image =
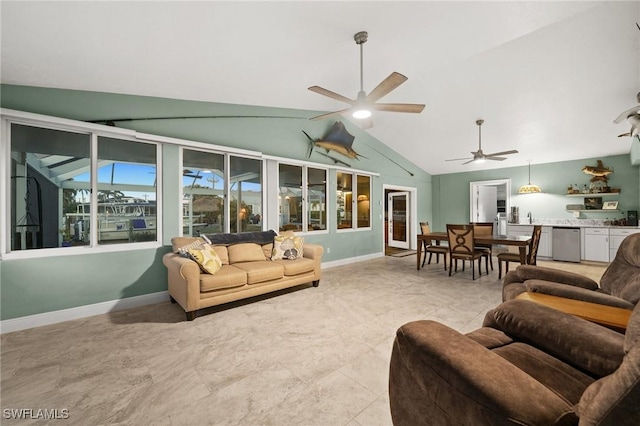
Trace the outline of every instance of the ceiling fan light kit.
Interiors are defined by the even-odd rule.
[[[359,120],[366,120],[371,116],[373,110],[393,112],[414,113],[420,113],[424,108],[425,104],[387,103],[378,103],[376,102],[406,81],[407,77],[394,71],[367,95],[363,88],[363,44],[368,40],[368,33],[365,31],[360,31],[354,35],[354,40],[360,47],[360,89],[355,100],[349,98],[318,86],[312,86],[307,89],[311,91],[345,103],[351,105],[348,108],[315,116],[310,118],[312,120],[319,120],[350,112],[353,117]],[[372,126],[370,122],[364,122],[364,128]]]
[[[531,184],[531,164],[529,161],[529,179],[528,184],[521,186],[518,191],[519,194],[524,194],[539,193],[541,192],[541,188],[537,185],[533,184]]]

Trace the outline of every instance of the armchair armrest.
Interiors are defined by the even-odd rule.
[[[608,375],[615,371],[620,365],[624,356],[624,335],[594,323],[530,301],[514,299],[503,303],[491,311],[493,322],[490,326],[495,326],[514,339],[522,341],[541,349],[557,358],[600,377]]]
[[[516,268],[517,275],[521,282],[533,279],[555,282],[584,288],[588,290],[595,290],[599,288],[599,285],[593,280],[585,276],[575,273],[551,268],[528,265],[521,265]]]
[[[528,292],[534,292],[547,294],[567,298],[604,305],[618,307],[626,309],[634,309],[633,304],[619,297],[614,296],[598,291],[589,290],[584,288],[555,282],[534,279],[532,280],[527,280],[524,284]]]
[[[503,424],[552,425],[563,424],[561,419],[574,418],[572,407],[553,392],[508,361],[464,335],[442,324],[432,321],[416,321],[404,325],[398,330],[392,351],[389,388],[391,410],[394,426],[408,425],[457,424],[490,425]]]

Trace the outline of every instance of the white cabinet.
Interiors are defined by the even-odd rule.
[[[606,262],[609,262],[610,251],[609,244],[609,228],[583,228],[582,238],[583,236],[583,260]]]
[[[539,257],[552,258],[552,227],[548,226],[543,226],[539,243],[537,256]],[[533,236],[533,225],[521,225],[509,224],[507,230],[509,235]]]
[[[620,229],[610,228],[610,242],[609,246],[610,252],[609,256],[611,262],[614,260],[618,249],[622,241],[629,235],[636,233],[640,233],[640,229],[628,228]]]
[[[552,252],[552,227],[543,226],[540,239],[538,250],[538,256],[540,257],[551,258],[553,253]]]

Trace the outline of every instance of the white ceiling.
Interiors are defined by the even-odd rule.
[[[370,40],[364,45],[364,88],[367,93],[394,70],[410,78],[380,102],[426,103],[422,114],[374,113],[374,126],[368,132],[431,174],[447,173],[534,164],[629,153],[632,139],[616,137],[631,126],[612,123],[619,113],[636,105],[640,84],[640,2],[601,1],[531,2],[336,1],[256,2],[3,2],[1,6],[1,83],[86,90],[309,110],[309,116],[344,108],[344,104],[306,90],[315,84],[354,99],[359,89],[359,48],[352,38],[357,31],[368,31]],[[502,162],[489,161],[482,165],[448,162],[444,159],[470,156],[478,147],[477,119],[483,117],[482,146],[485,153],[514,149],[521,151]]]

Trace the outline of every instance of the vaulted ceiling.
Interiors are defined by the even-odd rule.
[[[369,133],[428,172],[437,174],[534,164],[628,153],[633,140],[616,136],[629,130],[627,123],[613,124],[614,117],[637,104],[640,84],[640,2],[605,1],[533,2],[340,1],[248,2],[4,2],[0,3],[1,23],[1,83],[97,91],[308,110],[310,116],[344,108],[344,104],[306,90],[315,84],[354,99],[360,87],[360,50],[352,38],[357,31],[367,31],[370,37],[364,47],[364,90],[368,92],[395,70],[409,79],[380,102],[425,103],[427,108],[419,115],[375,111]],[[485,153],[515,149],[520,152],[504,161],[462,165],[462,161],[446,162],[448,158],[469,157],[478,147],[478,129],[474,121],[483,118],[482,146]]]

